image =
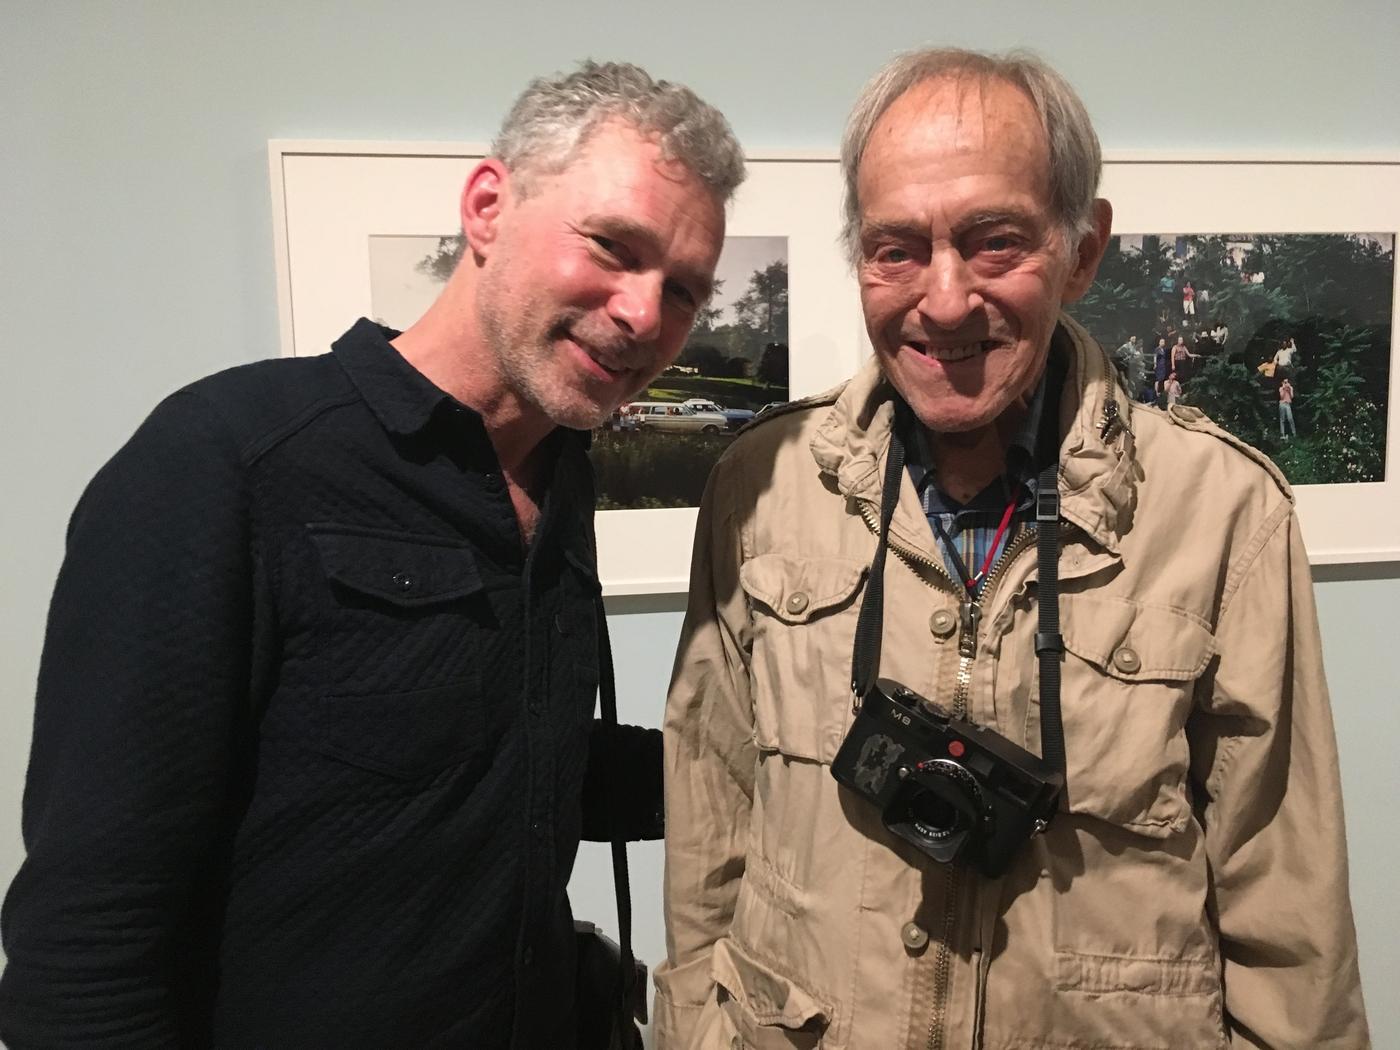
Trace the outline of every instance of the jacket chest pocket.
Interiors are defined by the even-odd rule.
[[[1091,995],[1148,995],[1161,1005],[1189,996],[1218,996],[1214,948],[1205,918],[1207,889],[1201,839],[1193,819],[1188,791],[1189,747],[1185,729],[1197,684],[1214,657],[1214,637],[1200,619],[1173,608],[1098,596],[1068,595],[1061,604],[1065,649],[1061,694],[1067,765],[1067,809],[1045,839],[1053,897],[1054,981],[1059,991]],[[1172,1045],[1173,1010],[1114,1002],[1141,1013],[1133,1024],[1144,1032],[1143,1046]],[[1216,1032],[1216,1008],[1203,1005],[1199,1014],[1205,1031]],[[1033,704],[1033,734],[1039,739],[1038,704]],[[1202,1045],[1182,1030],[1180,1046]]]
[[[1184,830],[1191,814],[1185,788],[1189,757],[1185,730],[1196,683],[1214,655],[1214,637],[1200,620],[1176,609],[1120,599],[1068,594],[1060,600],[1065,653],[1062,669],[1061,702],[1066,751],[1069,811],[1119,825],[1149,837],[1162,838]],[[1040,740],[1039,704],[1032,704],[1028,739]]]
[[[753,622],[752,667],[756,743],[760,749],[794,758],[830,764],[840,746],[850,705],[850,660],[861,587],[868,567],[862,562],[833,558],[811,558],[765,553],[743,563],[739,580],[749,600]]]
[[[294,611],[294,622],[289,625],[285,656],[293,674],[328,692],[371,692],[422,687],[473,674],[484,658],[481,647],[500,617],[490,604],[472,549],[457,541],[343,525],[313,524],[306,527],[311,550],[298,557],[300,576],[284,585],[287,605]]]
[[[473,604],[482,601],[482,581],[470,548],[452,541],[350,526],[314,524],[307,528],[318,566],[320,603],[299,646],[305,653],[295,664],[301,699],[276,712],[269,729],[287,731],[304,747],[360,769],[403,781],[427,777],[479,755],[489,755],[504,727],[491,724],[501,716],[502,703],[487,704],[480,685],[481,646],[489,641],[474,622]]]

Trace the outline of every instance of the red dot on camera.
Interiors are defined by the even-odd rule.
[[[955,740],[950,742],[947,749],[949,754],[955,758],[962,757],[965,752],[965,745],[960,741]]]

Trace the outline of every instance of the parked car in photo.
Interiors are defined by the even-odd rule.
[[[745,409],[728,409],[710,400],[699,398],[686,399],[682,404],[690,406],[696,410],[702,412],[716,413],[723,416],[727,422],[727,428],[731,430],[737,430],[753,419],[755,415],[753,411]]]
[[[633,402],[627,406],[628,414],[636,418],[641,429],[667,432],[717,434],[728,429],[728,421],[722,413],[698,410],[689,404],[669,402]]]
[[[766,403],[759,408],[757,412],[757,416],[761,416],[773,410],[789,403],[784,401],[775,401]]]

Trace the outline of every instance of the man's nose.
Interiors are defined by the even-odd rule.
[[[950,330],[958,328],[983,301],[977,289],[975,277],[967,262],[955,249],[944,249],[933,253],[927,267],[924,295],[918,306],[919,312],[937,327]]]
[[[614,323],[637,342],[652,342],[660,335],[662,308],[662,281],[659,275],[646,273],[623,274],[608,303],[608,312]]]

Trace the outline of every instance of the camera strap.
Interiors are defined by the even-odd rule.
[[[1040,671],[1041,754],[1045,761],[1061,772],[1065,770],[1065,750],[1060,702],[1060,667],[1064,646],[1059,628],[1058,585],[1059,527],[1058,463],[1050,463],[1038,476],[1035,513],[1038,559],[1038,629],[1034,638]],[[882,493],[878,539],[857,621],[852,658],[852,708],[858,711],[863,699],[876,686],[882,646],[884,602],[883,588],[889,529],[902,484],[906,453],[901,434],[911,414],[903,400],[896,397]]]
[[[1042,758],[1062,774],[1066,768],[1065,749],[1061,712],[1061,665],[1064,648],[1059,621],[1059,587],[1058,574],[1060,507],[1058,488],[1058,463],[1051,463],[1042,470],[1038,479],[1036,502],[1038,573],[1037,595],[1038,625],[1035,641],[1040,673],[1039,686]]]
[[[902,398],[895,398],[890,440],[884,477],[877,548],[872,561],[856,627],[852,661],[852,687],[853,709],[858,710],[863,699],[875,686],[881,655],[883,627],[883,582],[886,559],[888,532],[900,490],[907,454],[900,434],[908,418],[908,410]]]

